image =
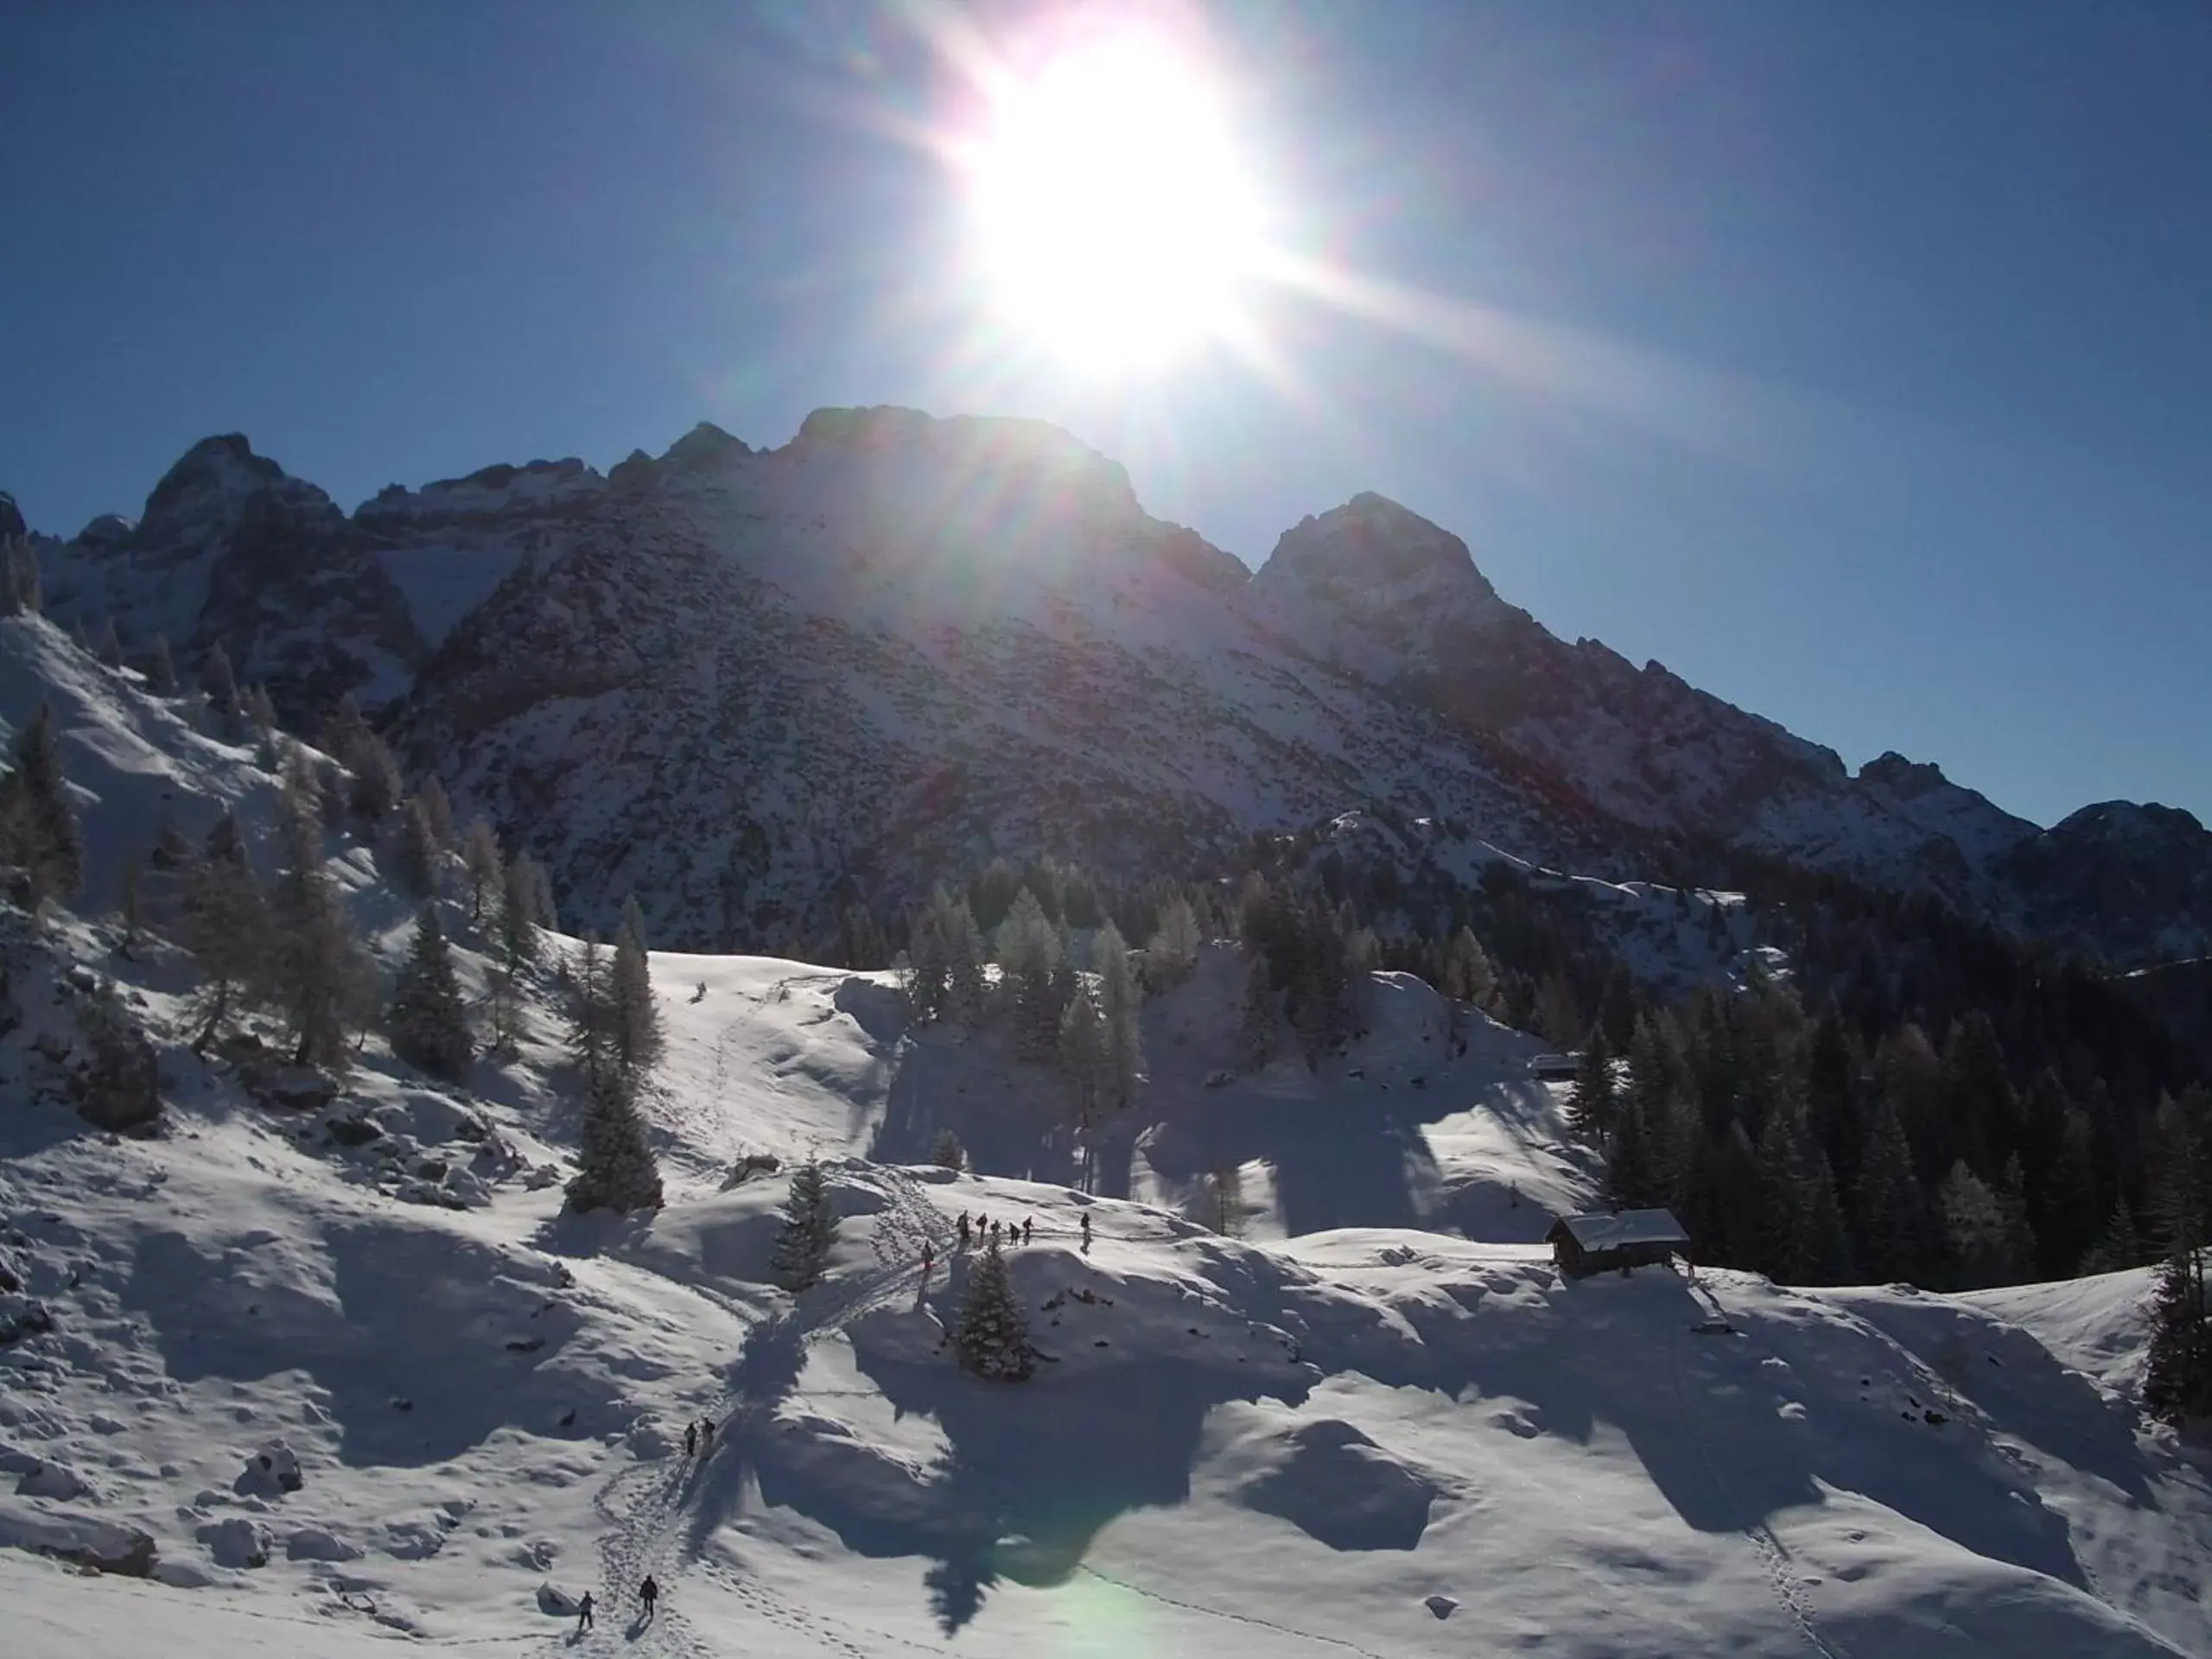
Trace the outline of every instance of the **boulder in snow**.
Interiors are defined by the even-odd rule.
[[[88,1496],[89,1489],[85,1482],[73,1471],[56,1463],[41,1461],[20,1477],[16,1488],[16,1495],[65,1501],[73,1500]]]
[[[327,1529],[318,1526],[305,1526],[295,1529],[286,1538],[286,1554],[289,1560],[330,1563],[348,1561],[361,1559],[363,1551]]]
[[[243,1517],[234,1517],[202,1525],[194,1535],[219,1566],[232,1568],[259,1568],[268,1565],[272,1539],[268,1530],[257,1522]]]
[[[54,1557],[108,1573],[145,1578],[154,1570],[156,1548],[152,1535],[141,1529],[103,1518],[66,1511],[25,1508],[0,1510],[0,1544]]]
[[[1424,1605],[1438,1620],[1448,1618],[1459,1605],[1454,1598],[1439,1593],[1428,1596],[1424,1600]]]
[[[540,1583],[536,1593],[537,1604],[541,1612],[557,1618],[574,1618],[580,1609],[577,1599],[548,1582]]]
[[[298,1458],[288,1443],[279,1439],[262,1446],[247,1459],[245,1468],[233,1484],[233,1491],[242,1496],[271,1497],[300,1491],[304,1482]]]

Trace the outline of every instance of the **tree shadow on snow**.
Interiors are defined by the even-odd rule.
[[[498,1252],[448,1233],[422,1228],[368,1224],[327,1228],[321,1236],[327,1281],[311,1262],[257,1260],[260,1251],[282,1252],[287,1241],[250,1234],[219,1257],[206,1256],[180,1233],[141,1235],[122,1300],[148,1317],[169,1374],[181,1382],[213,1376],[246,1382],[294,1370],[308,1373],[337,1426],[340,1459],[350,1466],[422,1466],[458,1457],[503,1427],[543,1434],[594,1434],[613,1426],[615,1403],[604,1385],[563,1368],[547,1369],[582,1321],[550,1287],[518,1282]]]
[[[1040,1108],[1039,1096],[1057,1092],[1061,1085],[1048,1070],[1013,1065],[1007,1074],[1034,1087],[1011,1095],[987,1083],[957,1046],[926,1041],[906,1048],[868,1154],[874,1161],[893,1164],[917,1164],[929,1161],[938,1131],[950,1128],[958,1138],[975,1172],[1071,1186],[1080,1184],[1078,1148],[1054,1101]]]
[[[1273,1168],[1279,1217],[1286,1232],[1293,1236],[1345,1227],[1418,1227],[1438,1205],[1440,1179],[1433,1153],[1420,1129],[1426,1117],[1420,1107],[1373,1101],[1347,1110],[1345,1102],[1237,1097],[1224,1093],[1208,1110],[1183,1114],[1153,1134],[1147,1152],[1154,1168],[1166,1176],[1191,1179],[1256,1160]]]

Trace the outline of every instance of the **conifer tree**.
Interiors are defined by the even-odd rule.
[[[12,770],[0,782],[0,854],[22,868],[28,887],[29,906],[35,910],[48,899],[74,898],[83,884],[83,846],[74,809],[67,796],[58,738],[50,707],[41,702],[17,734]]]
[[[416,898],[435,897],[438,885],[438,849],[426,814],[419,799],[409,801],[402,813],[396,872],[404,888]]]
[[[408,1063],[433,1076],[456,1082],[466,1077],[475,1048],[465,1005],[435,905],[428,905],[420,912],[408,959],[397,975],[390,1015],[390,1034],[393,1052]]]
[[[540,954],[539,924],[540,885],[536,868],[526,854],[518,853],[505,867],[501,909],[501,946],[505,961],[512,967],[537,961]]]
[[[373,734],[352,691],[345,692],[325,722],[321,740],[321,748],[340,765],[351,770],[361,748]]]
[[[617,1065],[600,1065],[585,1070],[586,1107],[579,1151],[579,1169],[566,1187],[569,1206],[579,1212],[604,1208],[624,1213],[661,1207],[664,1196],[661,1179],[629,1081]]]
[[[1447,949],[1445,988],[1448,995],[1487,1010],[1495,995],[1495,973],[1488,955],[1471,930],[1463,925],[1454,933]]]
[[[166,697],[175,695],[177,688],[176,674],[168,641],[165,634],[157,633],[155,638],[147,676],[149,689],[155,696]]]
[[[487,900],[501,896],[505,891],[505,864],[496,834],[486,820],[479,817],[471,823],[464,842],[463,861],[469,899],[469,918],[472,925],[481,925]]]
[[[235,819],[226,811],[213,827],[200,856],[188,861],[178,928],[178,941],[188,953],[200,976],[194,1014],[200,1027],[191,1046],[196,1053],[203,1051],[236,1014],[256,998],[260,987],[270,977],[271,942],[267,906]]]
[[[1061,1012],[1058,972],[1063,963],[1058,937],[1036,895],[1026,886],[1017,895],[1005,921],[1001,924],[995,942],[1004,990],[1013,1007],[1018,1052],[1033,1060],[1049,1057],[1056,1047]]]
[[[342,1066],[346,1056],[346,1018],[359,995],[364,976],[360,953],[337,892],[323,868],[321,826],[310,801],[288,790],[279,804],[279,868],[270,908],[276,944],[272,963],[276,997],[295,1040],[294,1064],[328,1067]]]
[[[1007,1382],[1027,1381],[1033,1375],[1038,1357],[1029,1337],[1026,1316],[1014,1292],[1009,1274],[999,1244],[995,1239],[972,1261],[954,1336],[955,1347],[963,1368],[981,1377]]]
[[[272,699],[265,686],[257,683],[247,695],[245,705],[248,718],[254,728],[265,741],[272,738],[279,729],[278,716]]]
[[[931,1161],[938,1167],[958,1171],[965,1166],[965,1153],[958,1138],[952,1129],[947,1127],[938,1129],[932,1141]]]
[[[73,620],[71,630],[71,637],[73,645],[87,657],[93,657],[95,653],[93,644],[86,631],[82,618]]]
[[[1891,1101],[1885,1096],[1878,1097],[1866,1126],[1853,1199],[1853,1217],[1859,1260],[1866,1271],[1879,1282],[1915,1282],[1925,1274],[1928,1266],[1923,1202],[1909,1144]]]
[[[126,959],[131,957],[143,940],[145,922],[141,861],[137,850],[127,852],[119,878],[118,910],[124,930],[120,949]]]
[[[810,1160],[792,1173],[784,1218],[772,1258],[771,1271],[776,1283],[795,1294],[817,1285],[826,1270],[840,1222],[820,1164]]]
[[[1069,1089],[1071,1121],[1080,1126],[1094,1125],[1109,1098],[1111,1062],[1106,1023],[1088,986],[1077,987],[1063,1012],[1058,1045],[1058,1064]]]
[[[103,664],[111,669],[120,669],[124,664],[124,652],[112,617],[105,620],[97,648],[97,655]]]
[[[364,823],[377,824],[393,811],[404,796],[404,782],[394,758],[381,737],[365,729],[355,741],[346,763],[353,777],[348,798],[353,815]]]
[[[1186,982],[1194,969],[1201,940],[1196,918],[1186,898],[1177,893],[1164,903],[1154,931],[1147,944],[1147,978],[1154,987],[1163,991]]]
[[[601,1072],[618,1070],[612,1058],[609,973],[606,954],[595,933],[584,936],[569,977],[569,1048],[586,1077],[596,1077]]]
[[[1142,994],[1130,964],[1128,951],[1119,931],[1109,919],[1098,930],[1093,949],[1098,969],[1098,1011],[1102,1020],[1105,1056],[1103,1104],[1116,1109],[1126,1109],[1133,1101],[1143,1066],[1141,1015]]]
[[[200,688],[209,704],[219,713],[227,714],[233,710],[238,700],[238,690],[232,665],[222,645],[219,641],[210,645],[202,664],[200,677]]]
[[[615,1060],[627,1071],[642,1074],[658,1064],[663,1047],[662,1025],[652,986],[649,958],[643,942],[642,920],[632,899],[626,906],[625,917],[617,936],[608,976],[609,1025]]]
[[[1947,1249],[1948,1275],[1956,1287],[1970,1289],[2003,1283],[2013,1277],[2018,1267],[2012,1255],[2012,1231],[1995,1192],[1961,1160],[1955,1160],[1942,1183],[1939,1200]]]
[[[2212,1327],[2209,1327],[2203,1258],[2209,1224],[2212,1224],[2212,1099],[2194,1090],[2179,1100],[2162,1101],[2152,1131],[2156,1160],[2152,1196],[2153,1214],[2161,1236],[2164,1253],[2154,1279],[2150,1317],[2152,1330],[2143,1383],[2144,1408],[2153,1416],[2176,1424],[2212,1414]]]
[[[1240,1014],[1239,1054],[1241,1067],[1249,1073],[1263,1070],[1273,1058],[1280,1022],[1278,1004],[1268,960],[1259,950],[1248,948],[1248,962]]]
[[[1661,1187],[1659,1166],[1646,1129],[1643,1107],[1633,1096],[1623,1103],[1617,1113],[1606,1173],[1607,1198],[1619,1209],[1641,1209],[1659,1205],[1663,1196]]]
[[[438,777],[434,772],[424,778],[415,798],[422,810],[433,849],[440,853],[448,849],[454,845],[454,827],[450,800]]]
[[[1611,1050],[1602,1027],[1592,1027],[1565,1109],[1568,1123],[1578,1136],[1594,1144],[1603,1145],[1611,1134],[1618,1111],[1618,1087]]]
[[[2133,1213],[2124,1194],[2118,1200],[2102,1233],[2084,1258],[2080,1270],[2085,1274],[2102,1274],[2137,1267],[2142,1260],[2142,1247]]]

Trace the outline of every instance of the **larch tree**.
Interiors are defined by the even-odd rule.
[[[167,635],[157,633],[155,638],[147,672],[149,690],[156,696],[165,697],[175,695],[177,689],[176,673]]]
[[[464,840],[462,855],[469,901],[469,920],[473,925],[482,923],[487,900],[498,898],[505,893],[505,862],[496,834],[487,822],[480,817],[471,822]]]
[[[644,943],[642,918],[633,899],[628,902],[615,943],[608,977],[609,1026],[615,1058],[625,1070],[635,1075],[650,1071],[660,1060],[664,1045],[662,1024],[652,983],[649,957]]]
[[[433,898],[437,892],[439,847],[420,799],[409,800],[402,812],[396,861],[398,880],[407,892],[417,899]]]
[[[996,954],[1001,969],[1003,994],[1010,1000],[1015,1025],[1017,1051],[1033,1061],[1051,1056],[1057,1045],[1060,1011],[1058,976],[1063,959],[1058,934],[1034,894],[1026,886],[1018,895],[996,935]]]
[[[268,906],[235,819],[226,811],[212,829],[199,855],[187,864],[177,928],[178,940],[191,958],[200,981],[194,998],[194,1019],[199,1027],[191,1047],[200,1053],[238,1012],[256,1000],[270,976],[271,939]]]
[[[113,619],[110,617],[105,620],[97,645],[97,655],[102,664],[111,669],[121,669],[125,660],[124,650]]]
[[[359,1000],[364,979],[361,956],[335,886],[323,868],[321,825],[310,801],[288,791],[280,802],[279,868],[270,906],[276,944],[272,963],[276,996],[295,1041],[294,1064],[336,1068],[345,1065],[348,1018]]]
[[[425,777],[416,794],[434,848],[441,853],[452,848],[454,839],[454,825],[449,798],[438,777],[432,772]]]
[[[1081,986],[1071,995],[1063,1013],[1058,1042],[1058,1065],[1068,1087],[1071,1121],[1086,1129],[1096,1122],[1109,1095],[1110,1065],[1108,1033],[1096,1001],[1088,986]]]
[[[389,1019],[391,1045],[397,1056],[426,1073],[455,1083],[465,1079],[474,1054],[474,1034],[435,904],[425,906],[419,913],[409,955],[396,978]]]

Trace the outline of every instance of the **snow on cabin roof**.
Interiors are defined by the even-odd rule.
[[[1669,1211],[1661,1208],[1578,1215],[1561,1218],[1558,1224],[1567,1229],[1578,1245],[1586,1252],[1641,1244],[1688,1243],[1687,1233]]]

